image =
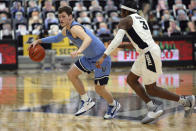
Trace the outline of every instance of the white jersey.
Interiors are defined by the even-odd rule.
[[[132,44],[135,48],[138,53],[140,53],[147,52],[145,51],[150,48],[147,47],[150,47],[154,45],[155,44],[156,44],[153,39],[147,22],[144,18],[139,15],[135,13],[136,14],[129,15],[132,17],[133,23],[132,28],[129,29],[126,33],[127,36],[132,43]]]

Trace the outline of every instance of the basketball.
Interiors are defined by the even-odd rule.
[[[38,44],[39,45],[37,45],[33,48],[32,46],[29,50],[29,56],[31,59],[32,60],[36,62],[39,62],[43,60],[45,56],[45,50],[42,46]]]

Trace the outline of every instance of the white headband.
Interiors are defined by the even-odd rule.
[[[123,5],[121,5],[121,8],[127,10],[131,11],[132,12],[137,12],[137,10]]]

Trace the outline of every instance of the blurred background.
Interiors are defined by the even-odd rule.
[[[72,6],[75,20],[88,28],[103,41],[106,47],[113,38],[117,31],[117,26],[120,19],[120,6],[121,0],[0,0],[0,131],[12,130],[17,131],[43,130],[52,131],[64,129],[70,130],[91,130],[95,131],[106,130],[140,130],[161,130],[165,129],[172,130],[195,130],[195,121],[196,108],[191,119],[187,119],[183,117],[183,108],[173,102],[163,101],[166,114],[161,120],[159,124],[146,126],[136,125],[146,112],[145,103],[139,99],[135,93],[129,86],[126,80],[129,69],[138,56],[138,54],[135,50],[117,49],[111,54],[113,68],[112,68],[109,82],[107,88],[122,105],[121,111],[116,120],[103,122],[101,118],[105,112],[107,105],[103,99],[95,93],[93,75],[82,75],[81,78],[90,96],[96,100],[96,108],[89,112],[87,117],[74,117],[73,115],[77,108],[80,102],[80,98],[66,75],[67,68],[78,58],[73,59],[69,56],[71,52],[77,49],[67,37],[58,43],[42,44],[46,52],[46,56],[44,60],[40,62],[34,62],[29,58],[27,49],[30,43],[36,39],[55,35],[62,31],[59,25],[57,9],[62,6],[67,5]],[[155,41],[160,47],[164,73],[157,79],[157,85],[167,89],[172,92],[182,95],[196,95],[196,73],[195,69],[196,61],[196,0],[139,0],[138,2],[140,9],[139,14],[143,16],[148,22],[153,37]],[[126,36],[122,43],[130,43]],[[128,120],[120,122],[119,119]],[[138,79],[141,84],[143,79]],[[98,116],[100,117],[91,117],[88,116]]]
[[[120,19],[120,3],[123,1],[117,0],[0,0],[0,69],[7,70],[14,69],[27,69],[31,68],[40,69],[56,69],[63,68],[63,65],[68,65],[75,61],[68,55],[73,51],[78,49],[72,44],[72,42],[66,38],[62,41],[58,43],[44,44],[42,45],[46,50],[46,57],[42,62],[38,63],[34,62],[29,59],[27,49],[30,42],[37,39],[58,34],[61,30],[58,19],[58,8],[65,5],[68,5],[72,7],[75,20],[91,30],[96,35],[104,42],[105,46],[107,46],[108,42],[112,40],[117,31],[117,25]],[[140,9],[139,14],[143,16],[148,22],[152,34],[156,42],[160,47],[162,51],[163,66],[185,66],[191,67],[195,65],[195,51],[196,22],[196,0],[139,0],[138,2]],[[127,50],[117,49],[111,54],[112,58],[113,66],[122,66],[130,65],[137,58],[138,54],[133,50]],[[122,43],[125,42],[129,42],[127,38],[125,37]]]

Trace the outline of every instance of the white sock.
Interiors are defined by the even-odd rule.
[[[154,105],[152,101],[149,101],[147,104],[148,107],[153,107]]]
[[[108,105],[113,106],[117,105],[116,104],[116,101],[114,99],[113,102]]]
[[[81,99],[84,101],[88,101],[89,98],[86,92],[85,94],[81,95]]]

